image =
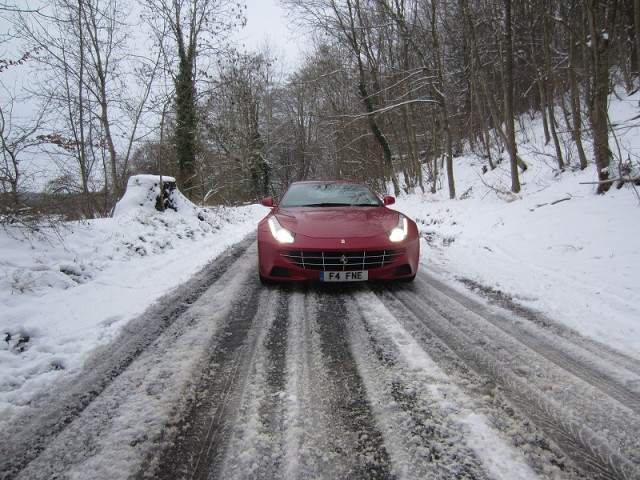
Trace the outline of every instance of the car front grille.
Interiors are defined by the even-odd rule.
[[[378,250],[374,251],[347,251],[343,252],[329,251],[289,251],[281,253],[282,257],[289,261],[295,265],[303,268],[324,271],[353,271],[368,270],[383,267],[393,262],[398,256],[402,254],[402,250]]]

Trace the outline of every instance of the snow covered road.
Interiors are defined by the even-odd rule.
[[[54,389],[11,429],[0,433],[2,478],[64,478],[325,479],[360,478],[437,479],[640,478],[640,363],[525,310],[453,290],[423,269],[413,284],[325,286],[262,286],[257,279],[255,239],[249,237],[203,270],[196,277],[127,326],[121,336],[93,356],[82,373]]]

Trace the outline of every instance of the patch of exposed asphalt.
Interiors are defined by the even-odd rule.
[[[208,356],[208,364],[204,369],[190,405],[176,426],[178,433],[166,450],[157,454],[155,461],[159,462],[155,469],[141,472],[141,478],[172,479],[178,478],[207,479],[214,477],[223,462],[235,422],[238,408],[256,347],[256,331],[255,324],[258,320],[257,309],[258,284],[256,283],[238,299],[234,299],[235,303],[226,319],[226,324],[212,342],[212,351]]]
[[[263,289],[260,294],[259,304],[256,314],[260,319],[256,322],[256,347],[253,352],[247,379],[233,429],[233,434],[227,446],[224,461],[209,473],[211,478],[228,479],[239,479],[250,478],[275,480],[282,477],[282,472],[286,467],[286,417],[288,402],[285,393],[288,377],[286,369],[288,344],[290,289]]]
[[[282,402],[280,395],[286,390],[287,380],[286,364],[287,360],[287,333],[289,326],[289,292],[279,295],[275,318],[266,338],[265,346],[267,351],[266,368],[266,386],[268,390],[265,396],[269,401],[262,405],[260,413],[268,433],[279,429],[283,422]]]
[[[343,299],[339,292],[326,289],[319,299],[319,310],[323,314],[316,320],[321,341],[321,348],[329,378],[332,383],[332,389],[335,394],[331,401],[331,407],[334,417],[341,425],[341,430],[355,438],[351,451],[340,452],[356,458],[349,478],[358,479],[386,479],[393,478],[389,456],[381,433],[376,426],[373,414],[367,399],[367,394],[350,349],[345,322],[349,317]],[[348,442],[334,445],[339,449],[344,449]]]

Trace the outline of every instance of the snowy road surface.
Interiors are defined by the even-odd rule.
[[[423,269],[413,284],[329,286],[261,286],[257,278],[255,238],[248,238],[132,323],[117,340],[94,354],[82,373],[58,385],[12,428],[0,433],[2,478],[45,479],[193,478],[198,479],[359,479],[378,478],[421,479],[640,478],[640,363],[575,334],[550,321],[526,311],[456,292]]]

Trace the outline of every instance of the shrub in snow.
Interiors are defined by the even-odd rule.
[[[13,271],[11,284],[11,288],[15,291],[20,293],[24,293],[30,290],[37,280],[34,276],[33,271],[22,268],[18,268]]]
[[[22,353],[28,348],[28,344],[30,340],[30,335],[24,332],[18,332],[14,333],[6,332],[4,334],[4,343],[0,344],[4,350],[7,350],[13,353]]]
[[[83,264],[79,264],[75,262],[65,261],[59,264],[58,267],[59,271],[77,283],[83,283],[87,280],[92,278],[91,272],[87,270],[87,267]]]

